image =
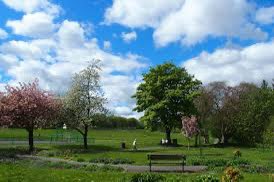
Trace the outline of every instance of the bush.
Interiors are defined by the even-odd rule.
[[[239,179],[243,179],[243,176],[241,174],[239,169],[237,168],[231,167],[227,167],[229,168],[226,168],[222,177],[222,181],[225,182],[237,182],[241,180]]]
[[[202,159],[196,158],[198,159],[192,159],[190,162],[191,164],[195,166],[199,165],[203,165],[211,167],[215,167],[226,166],[228,161],[224,159],[216,159],[212,160]]]
[[[253,173],[273,173],[274,171],[274,169],[267,166],[257,165],[253,165],[255,166],[243,166],[242,169],[244,172]]]
[[[81,158],[79,158],[78,157],[77,162],[85,162],[85,159]]]
[[[210,174],[204,174],[206,175],[202,175],[197,177],[196,178],[195,182],[218,182],[221,180],[217,179],[219,178],[215,176]]]
[[[131,178],[130,182],[160,182],[165,181],[165,177],[161,175],[152,173],[137,173],[139,174],[134,174]]]
[[[234,158],[238,158],[242,156],[242,154],[240,150],[236,150],[232,153],[234,154]]]
[[[126,158],[125,159],[121,158],[112,159],[110,158],[98,158],[96,159],[92,159],[88,162],[94,163],[98,163],[109,164],[132,164],[135,162]]]
[[[247,160],[243,159],[234,159],[232,160],[231,160],[227,162],[227,166],[243,166],[248,165],[251,163]]]

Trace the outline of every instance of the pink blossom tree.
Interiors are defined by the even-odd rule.
[[[55,99],[54,95],[50,93],[39,88],[38,79],[32,83],[20,83],[19,87],[6,86],[6,91],[1,97],[1,113],[3,113],[0,119],[4,125],[22,128],[26,129],[28,133],[29,145],[29,151],[33,152],[34,149],[33,138],[34,129],[42,127],[46,127],[50,126],[54,116],[56,116],[59,110],[60,105],[57,99]]]
[[[200,132],[198,123],[197,118],[198,117],[192,116],[190,117],[184,116],[182,118],[182,130],[183,134],[187,137],[188,141],[188,150],[189,148],[190,138],[191,138],[196,135]]]

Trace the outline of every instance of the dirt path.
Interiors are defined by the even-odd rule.
[[[94,165],[103,166],[104,164],[93,163],[85,162],[81,162],[73,161],[57,158],[52,158],[39,156],[23,155],[19,155],[18,157],[23,159],[27,159],[40,160],[54,162],[65,162],[69,164],[76,165]],[[144,165],[131,165],[123,164],[120,164],[116,165],[110,165],[116,167],[120,167],[124,169],[125,171],[130,172],[147,172],[149,171],[149,167]],[[182,172],[181,166],[152,166],[152,170],[156,172]],[[208,168],[205,166],[185,166],[185,172],[198,172],[206,170]]]

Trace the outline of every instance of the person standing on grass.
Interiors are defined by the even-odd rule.
[[[133,149],[136,150],[137,150],[137,142],[136,138],[133,142]]]

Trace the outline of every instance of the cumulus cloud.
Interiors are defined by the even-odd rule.
[[[117,23],[126,26],[134,28],[145,27],[157,27],[163,17],[167,16],[171,12],[177,10],[182,4],[185,0],[173,0],[169,1],[165,0],[130,0],[132,1],[124,0],[114,0],[113,5],[106,10],[105,15],[105,24]]]
[[[129,33],[123,32],[122,31],[121,36],[124,42],[129,43],[137,39],[137,35],[135,31],[131,31],[133,32],[127,32]]]
[[[124,114],[120,110],[118,114],[129,115],[128,110],[132,109],[134,101],[131,97],[135,90],[138,79],[132,76],[132,73],[137,73],[141,70],[146,67],[145,63],[146,59],[141,56],[130,53],[126,54],[115,54],[105,51],[99,47],[97,38],[89,38],[85,35],[87,31],[81,23],[74,21],[65,20],[55,29],[53,29],[52,36],[44,38],[34,36],[29,40],[13,40],[5,42],[0,45],[0,65],[6,75],[12,78],[8,83],[14,85],[20,82],[28,82],[38,78],[42,88],[59,92],[65,92],[70,84],[70,79],[73,74],[85,68],[91,59],[100,59],[102,64],[102,83],[105,94],[109,101],[109,108],[113,110],[116,114],[116,107],[128,107]],[[132,111],[130,116],[136,115]]]
[[[51,3],[47,0],[2,0],[7,6],[17,11],[19,11],[27,13],[31,13],[37,11],[44,11],[51,14],[58,14],[61,8],[57,5]]]
[[[273,7],[263,8],[258,9],[258,11],[256,13],[256,21],[262,24],[273,24],[274,22],[274,6],[271,6]]]
[[[6,39],[8,37],[8,33],[4,30],[0,28],[0,39]]]
[[[6,24],[8,27],[12,28],[13,33],[19,35],[27,36],[36,38],[49,37],[54,31],[57,27],[53,22],[54,17],[44,12],[35,12],[37,13],[28,14],[24,15],[22,19],[20,20],[8,20]]]
[[[118,23],[125,26],[133,28],[143,28],[150,27],[154,29],[153,37],[157,46],[165,46],[174,42],[179,42],[185,45],[192,45],[203,41],[208,37],[234,37],[244,39],[248,39],[263,40],[267,38],[267,34],[249,20],[249,15],[253,12],[254,8],[247,0],[233,0],[229,1],[223,0],[183,0],[179,1],[151,0],[153,1],[135,0],[130,1],[122,0],[114,0],[112,6],[105,11],[105,22],[109,23]]]
[[[269,42],[261,43],[257,43],[247,47],[240,49],[226,48],[217,50],[212,53],[202,52],[199,56],[186,61],[182,65],[192,74],[193,74],[205,84],[214,81],[228,81],[228,84],[233,85],[237,84],[241,82],[249,82],[260,83],[264,79],[270,81],[274,77],[273,72],[274,74],[274,40]]]

